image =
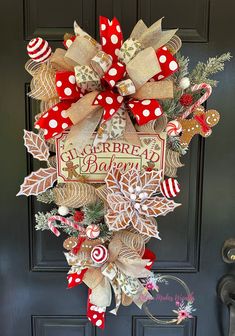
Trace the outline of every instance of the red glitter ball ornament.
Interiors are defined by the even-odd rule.
[[[193,96],[190,94],[185,93],[185,94],[182,95],[179,101],[181,102],[179,103],[183,106],[188,106],[192,105],[193,101]]]
[[[74,216],[73,216],[75,221],[78,222],[82,222],[84,218],[84,213],[81,211],[75,211]]]

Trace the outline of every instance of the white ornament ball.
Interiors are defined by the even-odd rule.
[[[184,77],[180,80],[179,84],[180,88],[184,90],[188,88],[190,85],[190,81],[188,77]]]
[[[95,238],[99,237],[100,233],[100,229],[98,225],[94,224],[89,224],[91,225],[87,226],[86,231],[86,236],[90,239],[97,239]]]
[[[180,122],[176,121],[178,120],[174,120],[169,122],[168,123],[166,127],[166,131],[168,136],[175,136],[179,135],[182,131],[182,127],[180,123]]]
[[[59,206],[58,211],[59,215],[64,216],[68,215],[69,211],[69,209],[65,206]]]

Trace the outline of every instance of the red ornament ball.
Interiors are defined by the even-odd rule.
[[[192,105],[193,101],[193,96],[190,94],[186,94],[186,93],[182,95],[180,99],[180,101],[179,99],[181,105],[186,107]]]
[[[75,211],[74,215],[73,218],[74,216],[74,221],[78,222],[82,222],[84,218],[84,214],[83,211]]]

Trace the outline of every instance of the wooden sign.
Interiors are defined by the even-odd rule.
[[[95,147],[93,147],[93,142],[95,137],[95,133],[90,142],[90,144],[86,145],[81,154],[71,145],[64,149],[64,144],[67,134],[65,130],[56,140],[57,167],[58,183],[78,182],[84,179],[89,183],[103,183],[104,179],[112,165],[115,163],[117,167],[125,171],[134,168],[140,170],[144,168],[151,167],[158,170],[164,169],[165,157],[166,133],[164,132],[157,134],[138,133],[141,145],[141,146],[128,143],[124,141],[118,140],[100,143]]]

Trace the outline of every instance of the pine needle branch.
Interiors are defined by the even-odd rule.
[[[199,62],[193,70],[190,75],[190,80],[192,84],[198,84],[203,83],[203,82],[211,85],[212,87],[217,86],[218,82],[218,81],[215,80],[210,78],[210,77],[219,72],[224,70],[225,63],[226,61],[230,61],[232,57],[230,53],[229,52],[215,57],[211,58],[210,57],[206,63],[200,62]]]
[[[35,228],[37,230],[45,231],[46,230],[50,230],[48,224],[48,220],[50,217],[55,215],[58,214],[58,210],[57,209],[53,209],[50,211],[45,213],[41,212],[38,212],[35,216],[36,223]],[[56,221],[53,225],[57,228],[62,230],[67,234],[72,236],[76,236],[78,235],[78,231],[62,223],[58,223],[58,221]]]
[[[38,195],[37,196],[37,201],[44,203],[49,204],[53,202],[54,202],[54,194],[52,189],[50,189]]]

